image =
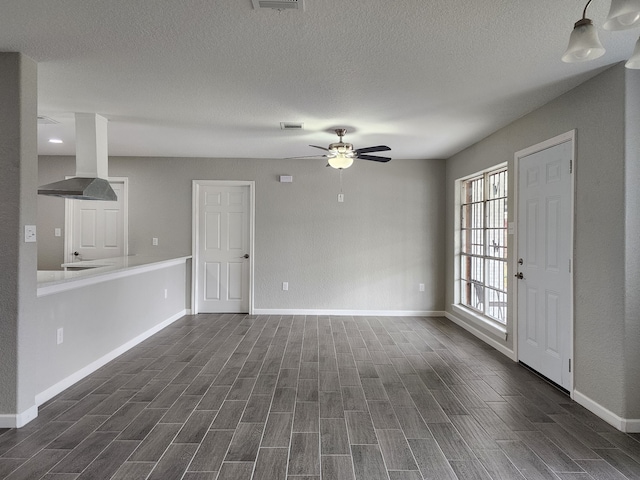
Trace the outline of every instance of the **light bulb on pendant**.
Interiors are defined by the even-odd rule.
[[[610,10],[606,21],[603,26],[604,29],[609,30],[624,30],[640,26],[640,0],[612,0]]]

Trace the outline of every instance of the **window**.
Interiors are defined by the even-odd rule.
[[[460,256],[460,304],[502,324],[506,324],[507,286],[507,167],[487,172],[461,181],[460,218],[461,247]]]

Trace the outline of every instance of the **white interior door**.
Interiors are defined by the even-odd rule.
[[[517,281],[518,359],[567,390],[571,390],[570,362],[572,353],[572,278],[571,271],[572,249],[572,183],[573,140],[569,140],[518,158],[517,276],[522,275]]]
[[[127,203],[127,183],[125,179],[118,179],[109,181],[117,196],[117,201],[71,200],[67,200],[67,214],[65,263],[71,263],[75,261],[92,260],[124,256],[128,254]]]
[[[235,182],[216,182],[194,181],[194,228],[195,299],[194,304],[198,313],[249,313],[250,309],[252,213],[252,185]]]

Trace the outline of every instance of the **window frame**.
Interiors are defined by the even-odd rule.
[[[509,265],[508,246],[508,207],[509,177],[508,165],[504,163],[456,180],[456,284],[453,310],[478,324],[487,326],[497,334],[506,335],[508,316],[507,300],[509,283],[507,274]],[[504,187],[491,196],[491,177],[497,174],[502,176]],[[467,186],[482,179],[482,188],[481,197],[474,197]],[[490,204],[499,206],[504,211],[487,209]],[[474,216],[480,215],[481,223],[473,220]],[[495,269],[491,274],[488,265]],[[481,272],[481,278],[477,278],[477,272]],[[475,266],[475,273],[471,266]]]

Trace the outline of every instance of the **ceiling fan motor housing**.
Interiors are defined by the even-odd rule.
[[[329,145],[329,149],[337,154],[348,156],[354,153],[353,145],[349,143],[337,142],[338,143],[333,143]]]

